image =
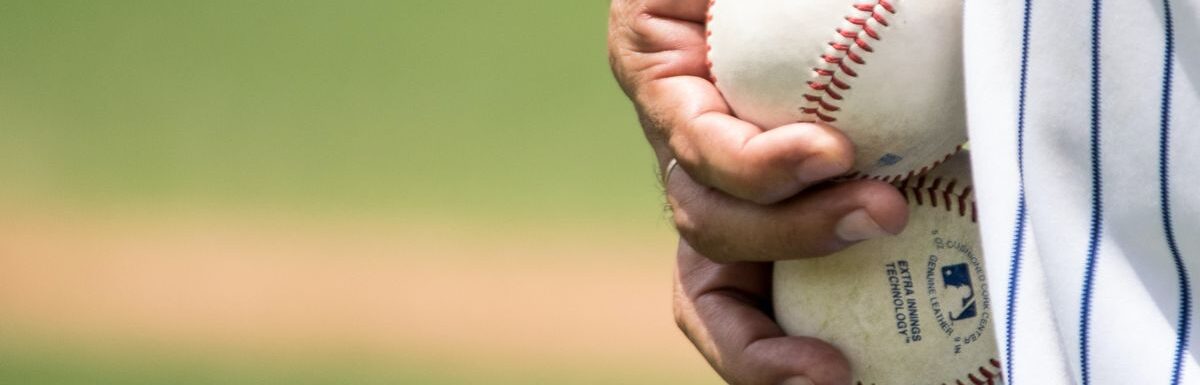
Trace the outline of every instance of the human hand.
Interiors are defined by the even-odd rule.
[[[787,336],[771,317],[771,263],[748,263],[716,264],[698,253],[682,240],[678,249],[673,305],[677,324],[722,378],[733,385],[846,385],[851,383],[849,365],[842,353],[829,344],[813,338]]]
[[[901,232],[906,222],[907,208],[897,189],[883,182],[857,181],[811,188],[830,178],[848,172],[853,163],[853,145],[840,131],[828,125],[805,123],[763,128],[735,118],[715,86],[708,79],[704,25],[708,0],[614,0],[610,11],[609,54],[614,75],[635,106],[647,138],[655,152],[662,170],[672,157],[679,161],[679,168],[670,175],[666,190],[676,226],[682,237],[708,257],[716,261],[779,260],[825,255],[862,240]]]

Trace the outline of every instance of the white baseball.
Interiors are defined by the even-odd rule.
[[[826,122],[842,130],[856,145],[855,176],[895,182],[921,172],[947,157],[966,141],[962,56],[962,0],[713,0],[709,8],[708,34],[710,75],[737,117],[768,129],[796,122]]]
[[[813,259],[783,262],[775,264],[773,296],[777,320],[788,334],[821,338],[839,348],[848,357],[857,385],[995,384],[1000,381],[1000,365],[992,327],[995,323],[981,251],[967,156],[965,150],[923,176],[905,181],[901,187],[910,205],[909,227],[898,236],[867,241],[829,256]]]

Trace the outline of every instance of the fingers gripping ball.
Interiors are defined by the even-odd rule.
[[[867,241],[826,257],[776,263],[774,274],[774,297],[777,320],[789,335],[820,337],[842,350],[849,359],[857,385],[1000,384],[997,347],[993,334],[994,321],[975,214],[967,155],[965,151],[924,175],[901,183],[911,209],[908,228],[898,236]]]
[[[714,0],[709,6],[708,34],[710,75],[737,117],[768,129],[796,122],[825,122],[842,130],[856,144],[855,176],[894,182],[919,173],[943,160],[966,141],[961,54],[962,0]]]

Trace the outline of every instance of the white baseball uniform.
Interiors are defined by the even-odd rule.
[[[1192,147],[1200,144],[1200,0],[1021,0],[968,0],[964,19],[968,115],[980,219],[1002,362],[1008,384],[1200,384],[1195,327],[1197,314],[1193,301],[1200,275],[1200,152]]]

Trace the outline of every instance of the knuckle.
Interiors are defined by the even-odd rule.
[[[686,335],[690,335],[687,315],[679,294],[676,294],[676,298],[673,302],[673,316],[676,326]]]
[[[763,182],[763,171],[770,166],[770,162],[761,159],[761,157],[750,157],[746,160],[737,162],[736,168],[728,172],[730,181],[739,187],[741,197],[759,204],[770,203],[772,202],[763,202],[771,197],[771,185]]]
[[[713,234],[705,227],[692,220],[695,216],[679,215],[677,210],[675,217],[675,224],[677,231],[682,238],[695,248],[698,253],[713,262],[720,263],[729,263],[735,261],[734,255],[738,255],[735,253],[730,253],[728,249],[731,243],[721,239],[720,234]]]
[[[834,365],[840,366],[845,364],[840,352],[836,348],[829,344],[824,342],[816,343],[815,340],[810,340],[806,348],[806,352],[810,359],[819,367]]]
[[[849,383],[851,379],[850,375],[851,369],[843,354],[831,345],[824,343],[816,343],[809,346],[809,356],[810,364],[806,374],[812,379],[819,383]]]
[[[692,148],[690,140],[664,124],[660,124],[660,129],[671,133],[667,139],[667,145],[676,159],[681,165],[693,170],[701,168],[700,165],[704,162],[700,155]]]
[[[784,195],[786,190],[784,190],[776,186],[769,186],[753,185],[753,184],[746,187],[746,189],[742,197],[747,200],[758,205],[768,205],[776,203],[786,197]]]
[[[673,205],[674,209],[672,219],[675,227],[680,236],[693,245],[697,241],[701,234],[701,227],[697,225],[695,218],[684,205]]]
[[[745,147],[738,156],[734,166],[727,173],[732,186],[737,186],[736,196],[760,205],[767,205],[776,203],[799,191],[802,187],[795,173],[791,171],[795,162],[795,156],[793,151],[784,152],[767,150],[761,147]]]
[[[737,262],[752,254],[737,251],[737,247],[738,243],[713,237],[699,240],[700,243],[696,246],[699,252],[712,262],[719,264],[728,264]]]
[[[807,147],[807,153],[806,157],[820,157],[824,159],[838,163],[846,170],[848,170],[853,167],[854,159],[854,145],[843,135],[835,131],[831,132],[821,130],[817,130],[812,133],[806,141]]]
[[[798,259],[820,257],[828,255],[841,250],[850,245],[832,234],[817,234],[810,232],[805,234],[783,233],[777,234],[775,240],[771,244],[780,246],[773,253],[779,259]]]

